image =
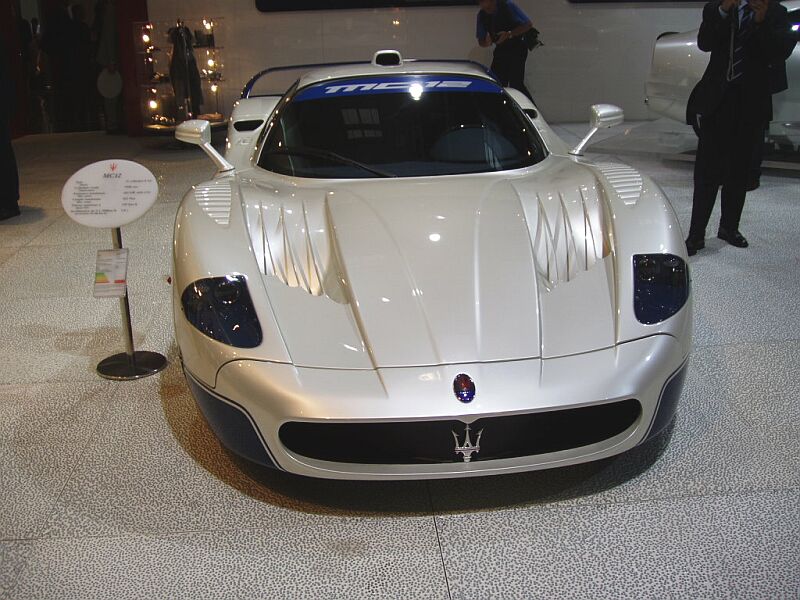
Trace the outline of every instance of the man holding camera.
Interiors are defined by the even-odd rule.
[[[698,40],[699,50],[711,53],[710,62],[701,80],[693,91],[688,103],[687,120],[695,129],[699,138],[694,174],[694,193],[690,230],[686,243],[688,254],[693,255],[705,246],[705,232],[720,186],[722,214],[717,236],[735,247],[746,248],[748,243],[738,229],[747,190],[754,188],[751,175],[760,162],[760,150],[765,130],[772,119],[772,94],[787,88],[784,60],[791,54],[795,41],[791,31],[786,9],[775,0],[714,0],[705,5]]]
[[[480,10],[477,17],[476,36],[481,47],[490,47],[494,42],[495,46],[491,68],[502,85],[519,90],[532,100],[532,96],[525,86],[524,79],[528,48],[523,37],[533,27],[531,21],[519,7],[510,0],[479,0]]]

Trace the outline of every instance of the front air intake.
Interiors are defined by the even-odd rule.
[[[464,443],[467,424],[455,419],[432,421],[392,422],[354,422],[344,423],[291,421],[283,424],[279,430],[280,441],[291,453],[317,460],[356,464],[436,464],[465,461],[456,446]],[[634,398],[604,404],[525,414],[478,418],[470,424],[471,441],[481,449],[470,456],[471,462],[528,457],[601,444],[631,428],[641,416],[641,404]]]

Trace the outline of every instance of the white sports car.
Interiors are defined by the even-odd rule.
[[[233,111],[224,158],[211,147],[207,122],[182,123],[176,137],[204,147],[220,169],[213,179],[195,186],[181,202],[174,233],[174,320],[187,381],[212,429],[228,448],[254,462],[310,477],[363,479],[420,479],[510,473],[597,460],[629,450],[661,432],[674,416],[690,353],[692,313],[685,245],[674,212],[658,186],[628,165],[590,162],[579,155],[588,137],[570,153],[523,94],[503,87],[475,63],[406,61],[395,51],[381,51],[369,63],[299,68],[300,76],[283,96],[256,96],[261,79],[253,79]],[[593,126],[602,128],[623,121],[620,108],[595,104]]]
[[[646,103],[654,112],[685,123],[687,103],[692,90],[701,78],[709,61],[710,53],[700,51],[697,46],[698,29],[683,33],[665,32],[658,37],[654,46],[650,72],[646,84]],[[774,116],[770,131],[774,135],[796,137],[800,128],[800,44],[785,63],[790,88],[773,96]],[[787,0],[781,4],[787,9],[790,25],[796,36],[800,40],[800,0]]]

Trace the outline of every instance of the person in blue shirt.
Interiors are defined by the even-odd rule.
[[[511,87],[520,91],[532,100],[531,95],[524,83],[525,67],[528,52],[528,48],[522,36],[532,28],[532,22],[524,12],[511,0],[479,0],[480,9],[477,16],[476,35],[479,45],[483,47],[495,46],[491,68],[503,86]]]

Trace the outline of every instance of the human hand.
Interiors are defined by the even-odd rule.
[[[754,15],[754,19],[756,23],[762,23],[764,20],[768,6],[768,0],[749,0],[749,5],[753,11]]]
[[[721,10],[727,13],[730,13],[731,9],[735,7],[738,8],[740,0],[722,0],[720,6]]]
[[[511,38],[511,32],[509,31],[504,31],[499,33],[495,42],[495,43],[499,45],[505,42],[509,39]]]

